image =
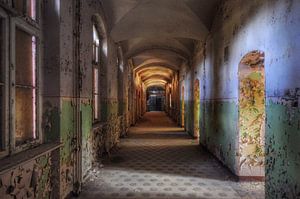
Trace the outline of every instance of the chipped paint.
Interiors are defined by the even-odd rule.
[[[254,51],[246,55],[242,60],[239,67],[239,82],[240,80],[239,89],[240,90],[239,97],[239,169],[240,167],[239,176],[264,176],[265,154],[264,155],[265,135],[265,88],[264,65],[264,54],[256,51]]]
[[[14,199],[29,199],[38,198],[45,199],[50,197],[52,190],[52,186],[50,181],[51,171],[51,156],[49,153],[45,155],[21,165],[16,168],[4,173],[0,175],[0,194],[1,198]]]

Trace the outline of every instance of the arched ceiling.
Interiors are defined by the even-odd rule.
[[[183,62],[188,62],[191,58],[193,54],[195,41],[203,42],[209,32],[218,4],[222,0],[99,0],[102,2],[106,16],[110,28],[109,32],[114,41],[121,46],[126,59],[131,59],[134,66],[134,70],[140,75],[145,84],[155,86],[155,82],[160,85],[170,82],[175,72],[179,70]],[[147,70],[143,69],[150,68]]]
[[[138,69],[136,72],[140,77],[142,81],[146,81],[152,79],[161,79],[166,81],[169,82],[171,81],[174,71],[168,68],[165,68],[157,66],[153,66],[151,67],[144,68],[142,69]]]

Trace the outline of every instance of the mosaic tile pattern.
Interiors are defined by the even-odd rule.
[[[80,197],[84,199],[105,198],[112,198],[116,199],[127,198],[136,198],[167,199],[186,198],[191,199],[195,198],[220,199],[251,198],[264,198],[263,182],[255,184],[247,183],[242,184],[235,182],[232,175],[210,155],[199,147],[197,141],[190,139],[190,137],[180,129],[175,127],[173,123],[162,113],[152,113],[148,113],[138,125],[130,130],[130,134],[128,138],[122,139],[121,145],[119,151],[106,160],[102,160],[103,167],[95,168],[91,173],[89,180],[85,183],[83,192]]]

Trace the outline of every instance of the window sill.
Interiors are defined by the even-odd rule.
[[[11,156],[6,157],[0,160],[0,174],[4,173],[19,166],[42,156],[57,149],[61,147],[62,144],[60,143],[51,143],[47,144],[43,144],[31,149],[29,149],[13,155]]]

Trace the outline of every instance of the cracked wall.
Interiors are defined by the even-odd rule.
[[[266,198],[299,198],[299,177],[297,169],[299,165],[299,148],[297,143],[299,139],[299,109],[298,105],[299,101],[298,90],[300,84],[299,71],[299,58],[300,48],[298,44],[300,32],[300,17],[298,12],[300,8],[300,2],[293,0],[282,1],[276,0],[233,1],[229,0],[223,3],[219,10],[214,22],[211,35],[207,38],[203,53],[199,47],[195,55],[196,60],[192,65],[197,73],[194,78],[199,77],[201,86],[200,135],[201,144],[205,146],[236,174],[240,176],[239,159],[238,123],[239,107],[238,66],[243,56],[254,50],[265,52],[266,96],[266,123],[265,142],[266,164],[265,168],[266,188]]]
[[[2,198],[12,199],[19,198],[27,199],[40,198],[50,198],[55,190],[52,185],[55,182],[51,181],[51,176],[53,171],[52,166],[54,164],[52,158],[53,154],[48,153],[37,158],[21,164],[16,167],[4,172],[0,173],[0,194]]]
[[[108,35],[110,28],[106,24],[105,19],[100,2],[96,0],[89,0],[85,1],[79,0],[67,0],[65,1],[44,1],[42,13],[43,19],[43,66],[41,70],[43,75],[41,82],[42,96],[42,125],[44,144],[60,142],[61,148],[53,152],[32,160],[17,168],[13,168],[0,174],[1,182],[0,192],[8,198],[66,198],[71,192],[76,193],[80,192],[81,179],[85,180],[92,167],[97,163],[104,153],[110,153],[111,149],[116,146],[121,135],[125,135],[128,128],[128,103],[126,99],[129,90],[120,88],[116,82],[123,78],[123,87],[128,88],[128,77],[127,64],[123,65],[123,72],[119,74],[117,45]],[[100,88],[100,97],[101,121],[95,125],[93,120],[92,107],[92,24],[96,23],[103,37],[103,48],[101,53]],[[124,62],[123,57],[118,57]]]

